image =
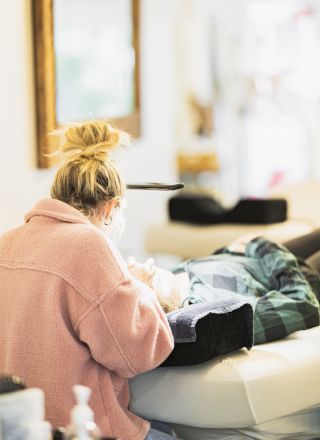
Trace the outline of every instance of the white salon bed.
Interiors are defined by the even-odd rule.
[[[170,423],[181,438],[187,440],[232,439],[273,439],[303,439],[320,438],[320,326],[313,329],[297,332],[282,340],[253,347],[251,351],[241,350],[193,367],[174,367],[160,368],[139,376],[130,382],[132,398],[131,409],[145,418],[162,420]]]

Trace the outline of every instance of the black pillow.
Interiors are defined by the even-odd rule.
[[[226,210],[212,197],[204,195],[187,193],[183,192],[169,199],[168,209],[169,213],[169,218],[174,221],[186,222],[193,224],[207,225],[223,223],[250,224],[268,224],[278,222],[284,222],[287,218],[287,201],[284,199],[243,199],[238,202],[235,207],[230,210]]]
[[[239,299],[235,296],[234,300],[226,305],[226,301],[219,300],[212,302],[191,305],[170,313],[167,315],[175,340],[174,350],[162,364],[161,367],[174,366],[193,365],[205,362],[217,356],[225,354],[239,349],[245,347],[249,349],[253,346],[253,310],[251,304]],[[191,327],[195,321],[195,340],[191,341],[192,338],[185,338],[185,342],[180,342],[184,339],[180,336],[191,334]]]

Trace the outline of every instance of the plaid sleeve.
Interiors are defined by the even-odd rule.
[[[269,241],[263,238],[258,238],[248,244],[246,250],[246,255],[258,259],[265,277],[268,281],[269,291],[258,299],[255,310],[254,323],[254,343],[258,344],[282,338],[296,331],[313,327],[319,325],[319,304],[315,294],[300,269],[296,258],[285,247]]]

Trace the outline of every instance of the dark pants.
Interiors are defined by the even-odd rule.
[[[315,269],[320,273],[320,228],[312,232],[289,241],[283,244],[296,256],[303,258],[309,265]]]

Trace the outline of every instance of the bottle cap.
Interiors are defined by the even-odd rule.
[[[75,385],[73,388],[74,393],[76,398],[77,404],[83,405],[87,405],[88,402],[91,394],[91,392],[90,388],[87,387],[82,385]]]
[[[77,403],[72,410],[71,415],[72,422],[77,426],[83,426],[90,422],[94,420],[94,415],[92,409],[87,405],[91,392],[90,388],[80,385],[74,385],[73,389]]]

